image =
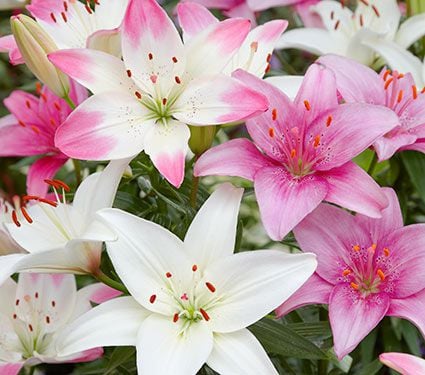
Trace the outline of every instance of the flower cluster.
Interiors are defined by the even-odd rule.
[[[376,0],[343,1],[329,0],[216,0],[182,1],[174,8],[177,24],[156,0],[33,0],[23,9],[22,1],[6,1],[4,7],[16,9],[10,19],[12,34],[0,37],[0,51],[9,53],[10,70],[24,74],[23,63],[38,81],[10,93],[3,101],[6,115],[0,119],[0,166],[14,164],[3,181],[14,183],[16,173],[25,176],[23,187],[4,188],[0,179],[0,374],[13,375],[47,364],[94,362],[107,373],[118,370],[133,353],[109,352],[108,347],[135,347],[136,369],[123,368],[123,373],[187,375],[210,370],[220,374],[336,373],[344,371],[378,371],[383,363],[407,375],[425,374],[424,361],[414,355],[392,352],[379,352],[408,349],[418,356],[425,337],[425,211],[425,107],[424,68],[420,59],[425,55],[425,10],[416,1]],[[391,324],[400,345],[374,344],[381,329],[386,332]],[[314,341],[308,329],[318,314],[324,326]],[[319,359],[319,363],[291,368],[290,354],[300,359]],[[293,68],[289,49],[301,49],[302,69]],[[284,347],[285,332],[297,340],[296,349]],[[406,326],[395,318],[404,318],[416,327]]]

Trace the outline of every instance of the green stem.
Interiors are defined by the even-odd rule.
[[[124,285],[119,282],[112,279],[104,273],[99,269],[97,272],[92,275],[100,282],[112,288],[120,291],[126,294],[130,294],[129,293],[127,289]]]
[[[378,161],[378,158],[376,153],[374,153],[371,162],[367,171],[368,174],[371,175],[372,175],[374,171]]]
[[[35,372],[36,366],[31,366],[33,367],[30,367],[28,371],[28,375],[33,375]]]
[[[321,375],[327,375],[328,371],[328,360],[318,360],[318,374]],[[319,317],[320,321],[326,321],[328,318],[328,314],[326,310],[322,307],[319,307]]]
[[[68,93],[64,98],[63,98],[72,110],[74,110],[76,107],[75,103],[73,101],[70,97]]]
[[[80,161],[76,159],[72,159],[72,163],[73,162],[76,179],[77,186],[78,184],[79,186],[82,180],[81,171],[81,165]]]
[[[190,204],[192,208],[196,209],[197,205],[197,196],[199,188],[199,177],[196,177],[193,173],[192,178],[192,188],[190,196]],[[200,156],[196,155],[195,154],[194,162],[195,164],[199,157]]]

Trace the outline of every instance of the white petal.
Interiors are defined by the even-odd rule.
[[[15,273],[18,265],[21,260],[28,256],[28,254],[10,254],[12,255],[8,255],[0,256],[0,286],[6,280],[14,273]]]
[[[219,186],[217,190],[212,194],[199,210],[191,224],[185,237],[184,242],[185,251],[196,261],[198,266],[204,269],[213,262],[220,259],[233,254],[235,243],[236,232],[238,216],[243,190],[243,189],[233,187],[231,184],[227,183]]]
[[[90,36],[87,40],[87,48],[105,52],[111,55],[119,58],[122,54],[121,49],[121,36],[118,28],[111,30],[100,30],[90,35]]]
[[[103,209],[97,215],[118,234],[118,241],[107,242],[107,250],[110,257],[118,274],[132,295],[141,305],[150,310],[172,316],[176,310],[175,306],[166,290],[169,282],[166,275],[169,271],[172,276],[172,282],[176,285],[187,286],[192,276],[191,265],[183,250],[183,242],[173,234],[157,224],[153,223],[117,209]],[[155,303],[151,303],[150,299],[153,294],[157,297]]]
[[[8,316],[12,316],[14,309],[14,303],[16,299],[16,295],[17,285],[15,281],[11,278],[8,278],[1,284],[0,289],[0,301],[3,301],[0,305],[0,313]]]
[[[117,28],[121,25],[129,0],[103,0],[97,4],[96,3],[94,17],[95,15],[97,26],[98,24],[99,29],[109,30]]]
[[[211,309],[204,307],[210,317],[210,327],[215,332],[230,332],[242,329],[254,323],[278,306],[300,288],[316,269],[317,263],[314,254],[288,254],[280,251],[270,250],[260,250],[238,253],[233,256],[225,258],[214,263],[205,271],[204,278],[205,282],[210,282],[216,289],[215,293],[203,294],[199,304],[205,306],[212,305]],[[199,282],[198,288],[205,288],[205,283]],[[215,296],[219,297],[219,302],[214,302]]]
[[[404,48],[408,48],[416,41],[424,35],[425,35],[425,12],[420,14],[409,17],[406,21],[402,23],[395,37],[395,42]]]
[[[214,345],[212,353],[208,359],[207,364],[215,371],[222,375],[260,375],[278,374],[267,354],[264,349],[254,335],[246,329],[243,329],[235,332],[222,334],[218,333],[214,334]]]
[[[104,303],[94,308],[74,321],[63,330],[57,339],[56,348],[60,356],[65,356],[80,352],[89,349],[104,346],[131,346],[136,345],[137,333],[144,319],[148,316],[148,312],[131,297],[120,297]]]
[[[137,347],[138,357],[138,373],[143,374],[159,375],[162,374],[185,375],[196,374],[206,361],[210,354],[213,346],[213,340],[212,333],[203,321],[192,324],[181,334],[182,324],[174,323],[171,318],[163,317],[153,314],[145,320],[139,332]]]
[[[279,89],[283,92],[290,98],[293,100],[296,96],[302,83],[304,76],[291,76],[272,76],[265,79],[265,81],[271,84]]]
[[[324,0],[319,2],[315,5],[310,8],[312,12],[319,14],[325,27],[332,33],[340,33],[341,31],[349,35],[354,32],[352,19],[353,13],[349,8],[345,6],[341,6],[341,4],[335,1]],[[339,20],[339,27],[335,31],[335,25]]]

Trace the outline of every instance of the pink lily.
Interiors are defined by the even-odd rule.
[[[0,308],[0,374],[15,375],[25,366],[32,366],[42,363],[72,363],[93,361],[103,355],[103,348],[95,348],[66,357],[59,356],[56,347],[58,335],[79,317],[91,309],[91,302],[101,303],[119,295],[121,293],[101,284],[94,284],[77,291],[74,275],[20,274],[18,284],[9,278],[0,288],[1,303]]]
[[[53,94],[48,87],[39,88],[39,97],[30,94],[20,90],[14,91],[9,97],[4,100],[4,104],[11,113],[0,119],[0,137],[2,144],[0,148],[0,157],[44,155],[30,166],[27,178],[27,192],[31,195],[45,196],[47,192],[47,186],[43,180],[52,178],[69,158],[54,145],[54,138],[58,128],[73,111],[68,104],[62,99]],[[75,104],[81,104],[88,96],[87,90],[76,83],[72,83],[70,95]]]
[[[270,61],[274,46],[289,24],[286,20],[273,20],[255,28],[249,32],[245,40],[226,67],[223,69],[223,73],[231,75],[231,73],[239,68],[243,69],[261,78],[270,70]],[[180,3],[177,8],[179,23],[183,30],[183,38],[186,42],[197,35],[202,32],[210,26],[219,22],[217,18],[205,7],[197,3],[188,1]]]
[[[57,45],[59,49],[80,48],[89,48],[98,49],[119,56],[121,55],[119,30],[126,8],[128,4],[128,0],[109,0],[95,1],[92,7],[89,1],[85,4],[78,1],[72,0],[61,1],[55,0],[32,0],[30,5],[27,8],[43,29],[47,32]],[[0,52],[9,52],[10,62],[15,65],[24,62],[15,41],[11,34],[0,39]]]
[[[212,25],[185,44],[181,40],[176,28],[164,10],[153,0],[131,0],[123,23],[122,36],[123,61],[110,55],[97,51],[82,49],[59,51],[49,55],[50,60],[63,71],[87,87],[95,94],[79,107],[58,130],[55,141],[58,148],[70,157],[94,160],[117,159],[134,155],[143,150],[150,156],[154,164],[166,179],[178,188],[184,177],[185,156],[187,152],[190,133],[188,124],[198,126],[227,123],[241,120],[265,111],[268,107],[267,98],[233,78],[225,76],[221,72],[242,44],[250,29],[249,20],[231,19]]]
[[[374,146],[380,161],[388,159],[398,151],[411,149],[425,152],[424,142],[425,138],[425,95],[416,86],[411,73],[402,74],[383,69],[379,75],[371,69],[350,59],[334,55],[328,55],[322,57],[317,61],[333,71],[336,77],[337,89],[346,102],[359,102],[385,106],[394,111],[399,118],[398,126],[375,141]]]
[[[393,369],[405,375],[423,375],[425,372],[425,360],[419,357],[404,353],[399,353],[393,352],[391,353],[384,353],[379,356],[380,361],[384,364]]]
[[[334,75],[331,71],[314,63],[307,72],[297,96],[293,102],[282,92],[273,86],[243,71],[236,72],[235,76],[267,96],[270,103],[270,109],[262,115],[246,122],[248,131],[255,143],[245,139],[236,139],[210,149],[196,163],[194,172],[197,176],[216,175],[239,176],[253,181],[263,223],[270,237],[275,240],[280,240],[324,200],[331,202],[372,217],[380,217],[380,211],[387,206],[387,199],[379,187],[368,174],[350,160],[368,147],[379,137],[393,128],[398,122],[397,116],[387,108],[360,103],[338,105],[337,93]]]
[[[382,218],[374,219],[361,215],[354,216],[339,208],[325,204],[321,205],[295,228],[294,234],[303,251],[316,253],[318,260],[318,267],[315,273],[299,291],[277,309],[277,314],[281,316],[296,308],[310,304],[329,304],[329,316],[334,339],[334,349],[339,359],[351,352],[368,333],[386,316],[393,316],[407,319],[417,326],[425,337],[425,321],[423,311],[425,304],[425,275],[422,271],[425,264],[425,224],[417,224],[403,227],[402,215],[396,194],[391,188],[384,189],[390,204],[382,213]]]

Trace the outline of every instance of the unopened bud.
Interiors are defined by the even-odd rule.
[[[199,156],[210,148],[211,146],[218,128],[216,125],[212,125],[208,126],[190,126],[191,136],[189,140],[189,146],[191,150],[194,154]]]
[[[38,79],[46,85],[58,96],[63,98],[68,95],[70,86],[68,77],[54,66],[47,58],[47,54],[58,50],[58,48],[53,40],[39,25],[36,21],[29,17],[24,15],[20,15],[11,17],[11,26],[14,37],[25,62],[28,67]]]

